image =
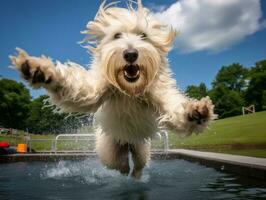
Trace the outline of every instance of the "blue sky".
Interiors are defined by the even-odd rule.
[[[265,27],[266,9],[266,1],[252,0],[236,0],[234,4],[216,4],[206,5],[212,0],[201,0],[201,5],[197,5],[197,11],[191,0],[167,0],[163,1],[155,0],[143,0],[144,6],[150,8],[157,17],[170,23],[171,25],[180,30],[180,35],[176,40],[174,48],[169,54],[169,59],[178,84],[183,90],[188,85],[193,84],[206,83],[209,88],[211,83],[221,66],[230,64],[234,62],[238,62],[248,67],[253,65],[258,60],[266,59],[266,31]],[[43,1],[31,0],[5,0],[0,2],[0,25],[1,29],[0,38],[0,75],[4,77],[20,81],[18,73],[8,67],[10,64],[8,56],[15,53],[15,47],[20,47],[26,50],[29,54],[37,56],[43,54],[58,60],[63,61],[71,60],[82,65],[88,65],[90,58],[85,49],[81,48],[77,42],[82,40],[84,36],[79,32],[84,30],[88,21],[93,19],[101,1],[76,0],[47,0]],[[42,90],[31,90],[31,94],[35,97],[45,92]]]

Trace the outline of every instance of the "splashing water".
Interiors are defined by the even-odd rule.
[[[220,172],[207,167],[181,160],[152,160],[149,167],[145,168],[141,180],[137,181],[127,176],[121,175],[118,171],[108,169],[101,165],[97,159],[89,159],[82,161],[38,162],[24,162],[1,165],[0,176],[0,200],[33,199],[61,199],[124,199],[221,199],[266,199],[266,185],[257,181],[244,179],[236,176]]]
[[[77,162],[64,161],[60,161],[56,164],[51,166],[47,165],[42,169],[40,177],[43,179],[53,179],[57,180],[66,179],[66,180],[70,178],[75,181],[84,184],[95,184],[97,185],[106,184],[110,182],[115,183],[120,182],[124,184],[127,182],[131,185],[131,182],[137,182],[129,176],[125,176],[121,175],[118,171],[108,169],[100,164],[98,160],[94,159],[88,159],[83,161]],[[149,175],[145,173],[138,182],[143,183],[148,182],[149,178]],[[112,180],[116,180],[115,182]]]

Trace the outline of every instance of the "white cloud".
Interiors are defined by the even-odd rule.
[[[184,52],[190,52],[203,50],[220,51],[225,49],[237,43],[247,36],[252,34],[264,27],[265,21],[261,23],[262,14],[260,0],[179,0],[163,11],[153,13],[156,17],[166,23],[170,24],[180,32],[176,40],[175,47]]]

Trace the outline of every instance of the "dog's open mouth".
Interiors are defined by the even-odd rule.
[[[140,69],[138,65],[134,65],[130,64],[132,65],[126,65],[123,70],[124,74],[125,81],[126,79],[129,82],[135,82],[139,79],[140,75]]]

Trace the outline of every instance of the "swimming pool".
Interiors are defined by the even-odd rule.
[[[80,200],[87,199],[167,199],[180,199],[182,200],[191,199],[266,199],[266,183],[242,178],[231,174],[225,173],[194,163],[182,160],[152,160],[149,167],[145,168],[141,180],[137,181],[121,175],[117,171],[107,169],[100,164],[98,160],[94,158],[81,161],[38,162],[20,162],[0,165],[0,200],[23,200],[36,199],[40,200],[44,199],[55,200],[76,199]]]

